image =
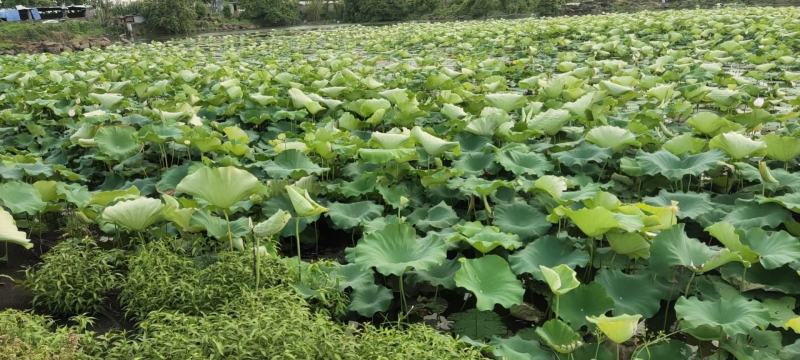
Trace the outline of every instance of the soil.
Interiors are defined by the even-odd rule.
[[[113,43],[108,37],[93,37],[81,39],[72,39],[55,37],[48,41],[41,41],[15,44],[16,48],[4,49],[0,49],[0,55],[14,55],[24,53],[48,53],[59,54],[66,51],[80,51],[91,48],[105,48]]]

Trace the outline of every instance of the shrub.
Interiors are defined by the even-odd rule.
[[[66,240],[58,244],[43,256],[41,264],[26,270],[26,277],[23,283],[33,294],[33,306],[43,308],[55,314],[70,314],[93,313],[103,306],[110,291],[119,288],[124,278],[123,274],[125,254],[122,250],[103,250],[90,238],[76,238]]]
[[[86,359],[93,358],[84,352],[84,348],[95,348],[93,337],[85,332],[80,326],[72,327],[55,327],[53,320],[46,317],[16,310],[5,310],[0,313],[0,357],[4,359],[33,360],[39,360],[43,359],[58,360]]]
[[[206,6],[201,3],[198,4],[197,0],[145,0],[141,9],[146,19],[147,26],[155,31],[172,34],[185,34],[190,32],[195,29],[198,17],[198,6]]]
[[[240,4],[243,10],[242,16],[252,19],[266,25],[289,25],[299,21],[300,16],[298,4],[295,0],[241,0]]]
[[[120,293],[120,299],[128,314],[138,319],[144,319],[148,313],[156,310],[175,311],[195,315],[214,311],[242,296],[242,291],[249,288],[253,285],[252,256],[249,252],[222,252],[216,255],[208,255],[200,257],[189,257],[177,253],[163,243],[154,243],[143,246],[128,262],[129,270],[125,286]],[[260,262],[260,272],[261,286],[267,287],[279,285],[288,277],[289,271],[281,259],[264,257]]]

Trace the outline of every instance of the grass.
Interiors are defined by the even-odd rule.
[[[31,22],[16,22],[10,23],[4,22],[0,23],[0,44],[4,43],[9,44],[25,42],[48,41],[55,39],[63,39],[95,37],[109,35],[111,29],[98,21],[90,20],[71,20],[66,22],[53,23]]]

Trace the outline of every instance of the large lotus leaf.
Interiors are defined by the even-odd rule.
[[[439,111],[449,119],[453,120],[462,118],[468,115],[462,108],[456,105],[450,104],[443,104],[441,110]]]
[[[634,89],[630,87],[618,84],[607,80],[604,80],[600,82],[601,87],[609,93],[614,96],[620,96],[634,91]]]
[[[460,262],[446,259],[440,264],[431,266],[427,269],[423,270],[416,269],[414,275],[416,280],[428,283],[435,286],[440,286],[446,289],[454,289],[456,286],[454,276],[456,272],[460,269]]]
[[[588,236],[596,238],[600,237],[610,230],[618,228],[622,228],[619,217],[616,216],[617,214],[603,207],[596,207],[592,208],[582,208],[578,210],[573,210],[569,208],[562,208],[565,214],[582,232]]]
[[[418,143],[422,145],[423,149],[429,154],[433,156],[438,156],[448,151],[457,150],[459,146],[459,142],[452,142],[444,140],[428,133],[418,126],[416,126],[411,130],[411,134]]]
[[[708,193],[685,192],[670,192],[664,189],[660,189],[658,196],[644,198],[644,202],[650,204],[658,206],[671,206],[673,201],[677,202],[678,210],[677,216],[680,218],[694,219],[711,211],[714,209],[710,197]]]
[[[363,201],[352,203],[340,203],[336,202],[328,204],[328,214],[337,229],[350,229],[354,227],[359,226],[382,215],[384,210],[383,206],[376,204],[371,201]]]
[[[362,195],[370,193],[374,191],[377,178],[377,175],[372,173],[361,173],[355,177],[352,181],[339,183],[336,187],[338,192],[345,197],[358,197]]]
[[[337,266],[335,275],[338,287],[342,292],[348,288],[357,289],[365,289],[374,285],[374,272],[370,271],[359,264],[351,263],[345,265]]]
[[[766,145],[766,156],[772,159],[787,162],[795,158],[800,155],[800,139],[796,136],[781,136],[777,134],[769,134],[763,137],[763,140]]]
[[[489,180],[473,176],[466,178],[454,178],[449,180],[447,186],[451,189],[457,190],[466,195],[483,196],[489,196],[502,187],[513,188],[513,184],[507,181],[501,180]]]
[[[499,247],[509,250],[513,250],[522,246],[518,236],[514,234],[510,234],[502,232],[495,226],[485,226],[477,222],[469,222],[456,226],[456,229],[459,233],[450,240],[455,241],[463,241],[468,243],[474,248],[485,254]]]
[[[607,294],[614,302],[613,312],[615,315],[626,314],[641,314],[646,318],[653,316],[659,311],[662,292],[658,286],[654,286],[653,275],[649,274],[626,274],[618,270],[602,269],[595,278],[595,282],[604,288]]]
[[[459,221],[459,218],[456,212],[448,204],[442,201],[435,206],[428,208],[422,208],[415,211],[407,219],[423,231],[430,228],[443,229],[451,226]]]
[[[673,138],[663,143],[662,148],[677,156],[680,156],[686,154],[695,154],[700,152],[705,148],[707,141],[699,138],[694,137],[691,133],[684,133]]]
[[[375,131],[371,135],[371,139],[385,149],[392,149],[403,148],[411,139],[411,135],[409,130],[404,128],[402,131],[397,129],[384,133]]]
[[[138,139],[136,130],[134,128],[125,126],[111,126],[109,127],[103,127],[97,131],[94,139],[97,145],[99,151],[114,160],[119,161],[125,160],[140,150],[142,146]]]
[[[737,160],[746,158],[752,155],[757,155],[763,152],[768,146],[763,141],[755,140],[736,132],[726,132],[718,135],[711,139],[708,146],[712,149],[720,149],[729,155],[732,159]]]
[[[635,352],[633,358],[644,360],[678,359],[691,359],[693,353],[692,348],[687,344],[677,340],[667,340],[667,341],[651,346],[641,347]]]
[[[545,192],[555,199],[560,199],[563,192],[567,190],[567,179],[563,177],[550,175],[546,175],[539,178],[533,183],[533,189],[541,190]]]
[[[409,268],[425,270],[446,260],[446,243],[435,238],[417,239],[415,229],[407,224],[401,224],[388,224],[381,230],[367,233],[354,249],[354,259],[356,263],[366,267],[375,267],[378,272],[385,275],[401,275]]]
[[[546,234],[553,225],[546,220],[546,215],[536,208],[526,203],[518,202],[507,203],[499,205],[494,208],[494,225],[504,232],[515,234],[519,236],[523,240]]]
[[[500,164],[507,170],[517,175],[534,175],[541,176],[553,169],[553,166],[544,155],[532,151],[522,144],[512,144],[497,150],[496,155],[496,161]]]
[[[786,322],[796,317],[794,310],[796,306],[796,302],[795,298],[786,296],[779,298],[770,298],[763,300],[763,305],[770,317],[770,324],[776,327],[783,327]]]
[[[800,260],[800,241],[785,231],[781,231],[769,233],[759,228],[750,228],[742,235],[742,242],[758,254],[761,265],[768,270],[775,269],[789,263],[794,263]]]
[[[490,105],[508,112],[521,108],[526,105],[527,102],[525,97],[522,95],[514,93],[494,93],[492,94],[486,94],[485,98]]]
[[[736,200],[734,209],[726,215],[722,220],[730,223],[742,229],[753,228],[761,228],[765,227],[774,228],[791,219],[791,213],[778,204],[760,204],[755,201]]]
[[[598,316],[604,314],[614,308],[614,301],[608,295],[603,287],[597,283],[591,283],[582,285],[559,298],[559,316],[571,325],[575,329],[579,329],[588,323],[586,317],[589,316]]]
[[[411,161],[417,159],[417,154],[416,149],[410,148],[386,149],[371,149],[363,148],[358,150],[358,156],[366,162],[374,164],[385,164],[390,161],[400,162],[399,163]]]
[[[652,153],[640,152],[635,159],[645,174],[650,175],[660,174],[670,180],[675,181],[682,179],[686,175],[698,176],[707,171],[717,166],[724,156],[721,152],[714,150],[680,158],[667,151],[661,150]]]
[[[532,339],[525,339],[518,335],[508,338],[494,338],[490,344],[492,345],[492,355],[498,359],[511,360],[553,360],[552,355],[550,351],[543,349],[537,341]]]
[[[540,265],[541,274],[553,294],[558,296],[563,295],[578,287],[580,283],[577,278],[576,272],[568,266],[564,264],[561,264],[552,268],[546,266]]]
[[[504,336],[508,331],[501,317],[493,311],[481,311],[474,309],[470,309],[466,311],[450,315],[449,320],[453,321],[453,331],[460,336],[465,336],[475,340],[482,340],[489,339],[496,336]]]
[[[457,285],[471,291],[477,298],[476,309],[481,310],[493,310],[496,303],[508,309],[514,305],[521,304],[524,291],[522,284],[511,271],[507,262],[498,255],[487,255],[476,259],[459,259],[462,265],[455,275],[455,281]]]
[[[698,132],[706,135],[713,136],[722,132],[736,130],[742,127],[739,125],[710,112],[699,112],[688,119],[687,123],[695,129]]]
[[[751,290],[760,289],[788,294],[796,295],[800,294],[800,282],[797,281],[798,274],[796,270],[786,266],[771,270],[766,270],[758,263],[754,264],[745,271],[743,264],[737,263],[730,263],[720,268],[720,272],[725,280],[733,284],[737,284],[743,289]]]
[[[0,184],[0,203],[7,208],[13,214],[26,213],[30,215],[34,215],[44,210],[47,204],[43,202],[39,193],[34,186],[26,183],[18,182],[9,182]]]
[[[260,239],[267,239],[279,234],[280,234],[292,218],[291,214],[285,210],[279,209],[267,219],[253,226],[253,237]]]
[[[319,103],[313,100],[306,94],[302,91],[296,88],[291,88],[288,93],[292,101],[295,108],[304,108],[312,115],[317,113],[324,109]]]
[[[270,177],[281,179],[293,176],[299,177],[309,175],[320,174],[329,169],[321,167],[314,163],[304,154],[300,151],[291,149],[279,153],[274,159],[267,162],[262,166]]]
[[[89,199],[88,204],[93,205],[107,206],[112,203],[119,200],[134,199],[140,197],[140,190],[135,186],[130,186],[129,188],[123,189],[99,191],[92,192]]]
[[[647,259],[650,255],[650,242],[642,235],[638,233],[610,232],[606,234],[606,238],[612,250],[616,253],[621,255],[625,255],[633,259]]]
[[[600,163],[604,162],[612,157],[611,151],[589,143],[584,143],[579,146],[571,150],[554,153],[551,155],[561,163],[569,167],[576,166],[583,166],[591,162]]]
[[[714,251],[698,240],[687,236],[684,229],[685,225],[681,223],[676,225],[669,229],[660,233],[653,239],[653,243],[651,247],[650,265],[653,270],[661,272],[666,271],[673,266],[682,266],[694,270],[698,269],[715,255]]]
[[[172,167],[162,173],[161,178],[156,185],[156,190],[161,193],[165,193],[175,189],[180,181],[187,175],[190,167],[187,162],[187,164]]]
[[[584,266],[589,262],[589,254],[583,250],[577,249],[572,246],[568,238],[559,238],[552,236],[544,236],[530,243],[523,249],[509,256],[509,261],[514,272],[518,274],[528,273],[538,280],[544,280],[541,273],[540,266],[546,266],[553,267],[564,264],[573,268]]]
[[[609,317],[604,314],[603,315],[597,316],[587,317],[588,321],[596,325],[609,339],[618,344],[624,343],[635,335],[638,323],[641,318],[641,315],[632,315],[624,314],[612,317]]]
[[[562,109],[551,109],[538,114],[528,121],[527,125],[529,129],[538,130],[550,136],[554,135],[559,132],[562,128],[571,118],[569,111]]]
[[[609,148],[613,151],[620,151],[632,145],[639,145],[635,135],[630,130],[608,125],[593,127],[586,135],[585,137],[587,141],[603,148]]]
[[[125,98],[122,95],[113,93],[97,94],[99,93],[90,93],[89,96],[94,102],[100,104],[103,108],[108,109],[112,108],[115,105],[121,102]]]
[[[479,175],[488,170],[494,167],[495,154],[490,153],[470,152],[468,153],[463,153],[457,160],[452,163],[452,167],[456,169],[463,170],[465,175]]]
[[[243,200],[248,197],[256,191],[260,184],[257,178],[249,172],[231,166],[227,167],[211,168],[204,166],[183,178],[177,186],[176,191],[182,193],[186,193],[201,198],[210,204],[223,209],[228,209],[238,202]]]
[[[154,224],[158,222],[163,218],[162,213],[164,206],[160,200],[151,198],[142,197],[132,200],[122,201],[105,208],[102,213],[103,219],[129,230],[139,232],[143,231]]]
[[[212,215],[208,211],[197,210],[192,213],[190,223],[190,227],[194,228],[205,229],[208,235],[219,240],[227,240],[229,236],[229,225],[230,227],[230,234],[233,239],[241,238],[251,233],[250,222],[248,218],[242,218],[228,222],[223,218]]]
[[[759,201],[762,203],[776,203],[782,205],[783,207],[796,213],[800,213],[800,192],[794,192],[770,198],[764,198]]]
[[[551,319],[546,322],[540,327],[536,328],[536,334],[544,343],[557,352],[565,354],[570,353],[577,349],[582,343],[581,336],[561,320],[555,319]]]
[[[5,242],[19,245],[29,249],[33,247],[33,245],[24,232],[18,230],[16,223],[11,214],[1,207],[0,208],[0,242]]]
[[[286,185],[285,189],[288,195],[289,199],[296,214],[300,217],[312,217],[317,216],[328,211],[329,210],[312,199],[307,189],[301,188],[296,184],[294,185]]]
[[[750,263],[758,261],[759,254],[753,251],[753,249],[741,242],[739,235],[731,224],[726,222],[718,222],[706,228],[705,230],[724,245],[728,249],[735,252],[740,255],[742,259]]]
[[[698,339],[705,340],[719,339],[721,333],[727,336],[731,336],[748,334],[751,329],[766,327],[769,323],[769,314],[760,302],[737,296],[710,300],[701,300],[695,297],[688,298],[684,297],[679,298],[675,304],[675,310],[677,317],[681,320],[680,325],[682,329]]]
[[[389,309],[394,296],[391,290],[383,286],[371,284],[369,286],[361,287],[354,290],[351,297],[351,301],[348,307],[349,310],[355,312],[364,317],[371,317],[378,312],[383,312]]]

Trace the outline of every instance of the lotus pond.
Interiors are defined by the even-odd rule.
[[[38,264],[19,273],[6,269],[32,297],[28,311],[0,311],[0,353],[13,359],[467,359],[800,359],[800,239],[800,86],[800,9],[734,8],[563,18],[395,25],[380,27],[347,26],[307,32],[205,37],[55,55],[0,56],[0,241],[6,242],[6,262],[29,256]],[[93,323],[109,316],[125,323],[102,331]]]

